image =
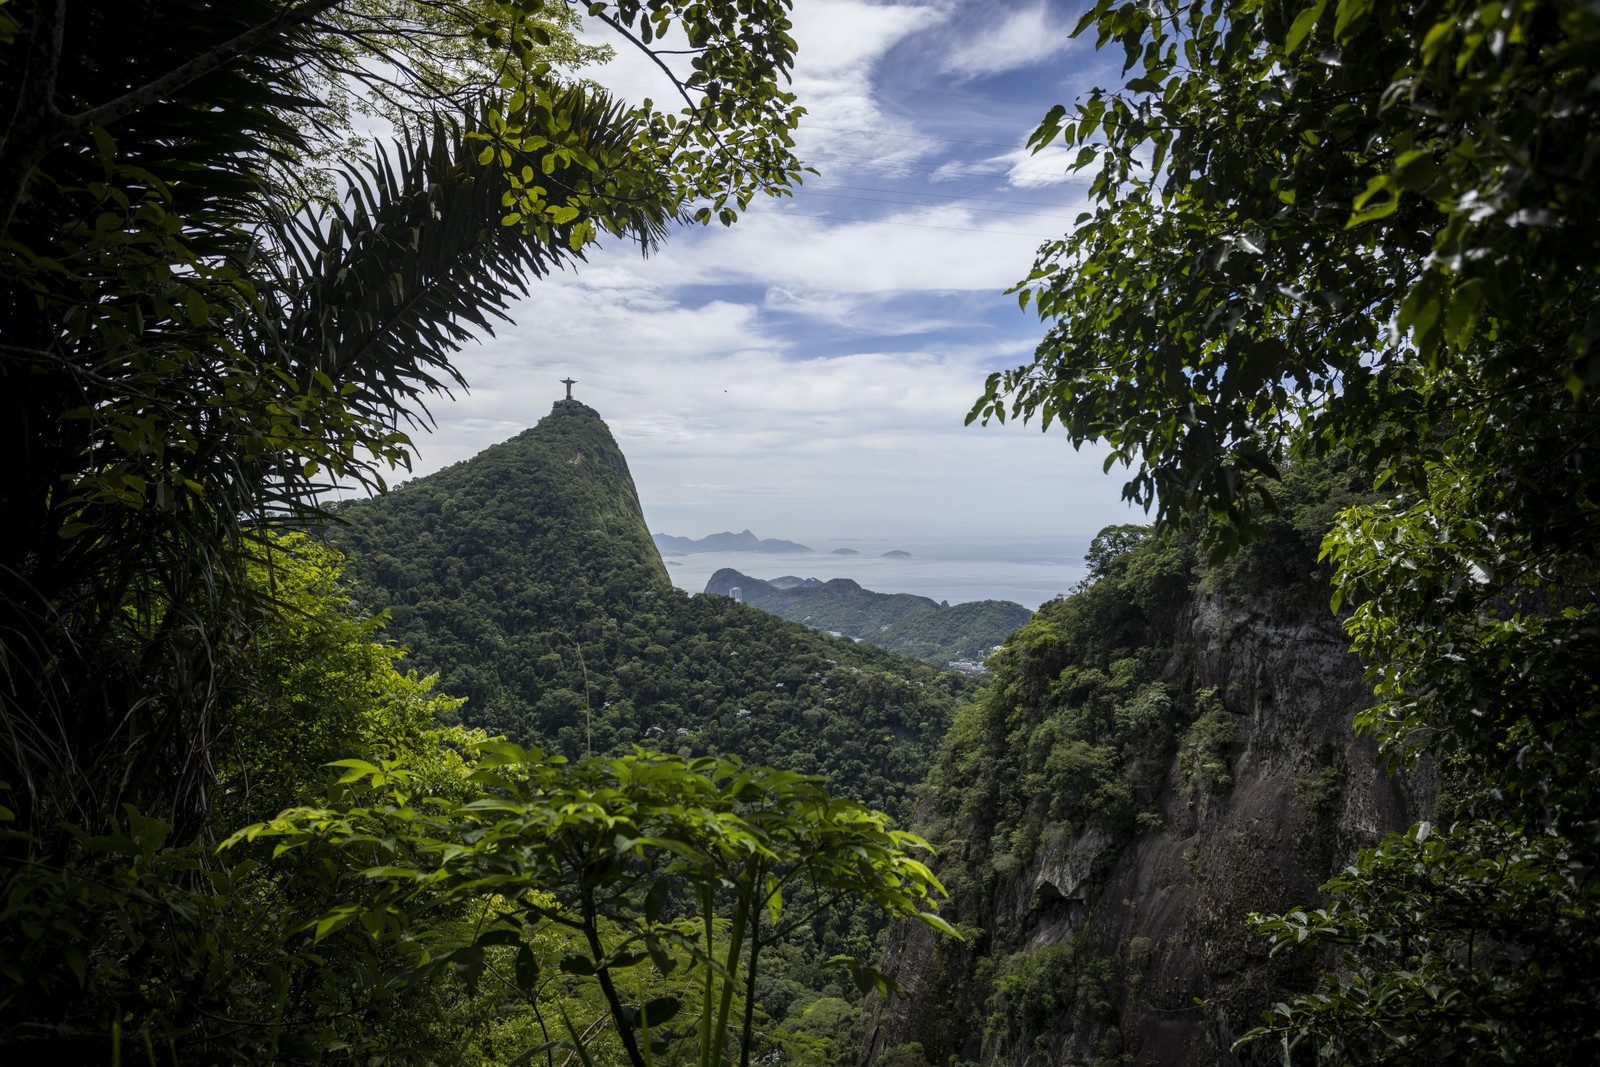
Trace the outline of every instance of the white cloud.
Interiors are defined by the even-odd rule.
[[[558,378],[575,377],[575,396],[601,411],[628,457],[652,528],[697,533],[748,526],[771,536],[817,531],[837,522],[839,536],[938,532],[1001,535],[1051,532],[1091,533],[1123,512],[1107,502],[1097,454],[1076,455],[1053,439],[1016,427],[964,428],[962,422],[989,369],[1021,360],[1032,343],[1025,338],[997,339],[993,346],[932,345],[912,351],[854,351],[824,358],[797,358],[786,341],[767,332],[756,309],[723,301],[646,311],[606,302],[606,291],[566,278],[546,283],[519,313],[520,325],[460,361],[474,388],[453,405],[438,434],[421,442],[425,471],[463,458],[536,422],[563,393]],[[990,502],[975,510],[962,502],[974,493]],[[604,318],[605,329],[593,329],[590,318]]]
[[[1006,180],[1010,186],[1020,188],[1036,188],[1067,185],[1087,186],[1098,168],[1092,163],[1082,171],[1070,169],[1078,153],[1063,148],[1051,146],[1036,152],[1023,148],[994,157],[994,161],[1006,167]]]
[[[952,159],[941,164],[932,172],[930,180],[935,182],[964,181],[977,177],[996,176],[1004,174],[1010,169],[1005,156],[975,159]]]
[[[1057,18],[1049,5],[1041,4],[1007,13],[997,21],[983,21],[975,34],[953,44],[940,65],[942,70],[965,81],[1034,66],[1068,49],[1072,43],[1070,39],[1071,23]],[[985,19],[993,18],[992,10],[982,14]],[[969,19],[967,25],[975,24],[977,19]]]
[[[773,286],[804,293],[885,294],[910,291],[978,291],[999,293],[1011,284],[1044,236],[1059,231],[1059,224],[1025,217],[984,217],[955,206],[907,206],[879,218],[840,225],[836,216],[852,217],[850,202],[797,201],[792,205],[760,206],[730,230],[679,233],[655,259],[632,267],[633,276],[650,284],[761,284],[763,292]],[[813,213],[835,215],[834,219],[807,217]]]
[[[916,4],[881,4],[852,0],[801,0],[793,10],[794,36],[801,45],[795,81],[804,89],[808,83],[836,81],[867,86],[872,65],[891,47],[940,17],[932,6]]]
[[[872,83],[875,69],[889,51],[928,24],[930,10],[918,5],[878,4],[853,0],[807,0],[795,6],[793,34],[799,46],[793,88],[807,111],[796,143],[801,156],[834,154],[882,156],[884,136],[915,134],[911,124],[883,111]],[[890,154],[901,159],[915,159],[922,153],[916,146],[901,143]]]

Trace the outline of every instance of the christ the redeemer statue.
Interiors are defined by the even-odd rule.
[[[561,380],[562,384],[566,385],[566,401],[572,401],[572,386],[577,382],[569,377]]]

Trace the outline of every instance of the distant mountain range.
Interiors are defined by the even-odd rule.
[[[747,529],[739,533],[722,532],[695,539],[654,532],[652,539],[658,551],[664,554],[690,554],[712,552],[755,552],[781,554],[811,553],[813,549],[804,545],[782,539],[761,539]]]
[[[999,645],[1031,618],[1032,611],[1009,601],[987,600],[954,605],[911,594],[887,594],[867,590],[848,578],[824,582],[787,576],[767,582],[726,567],[713,574],[704,592],[732,597],[737,589],[739,600],[786,619],[896,651],[932,663],[975,671],[992,647]]]

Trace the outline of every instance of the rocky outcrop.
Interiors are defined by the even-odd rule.
[[[1197,771],[1189,742],[1172,757],[1156,802],[1162,824],[1117,843],[1102,829],[1055,834],[1046,826],[1031,868],[960,889],[943,913],[969,935],[966,944],[942,940],[918,924],[895,929],[885,965],[906,993],[870,1008],[863,1064],[915,1042],[931,1064],[959,1060],[1022,1065],[1124,1063],[1172,1066],[1276,1062],[1276,1049],[1230,1047],[1286,991],[1306,987],[1327,961],[1269,956],[1246,917],[1317,900],[1319,886],[1357,849],[1427,814],[1433,799],[1429,773],[1390,776],[1376,767],[1374,746],[1352,733],[1352,717],[1371,699],[1370,688],[1335,621],[1311,610],[1287,618],[1216,596],[1198,596],[1185,609],[1164,675],[1197,691],[1213,690],[1220,705],[1207,722],[1225,770]],[[1025,1048],[1004,1027],[987,1023],[987,973],[1005,958],[1018,984],[1048,978],[1042,1015]],[[1056,971],[1031,970],[1015,954],[1034,953]]]

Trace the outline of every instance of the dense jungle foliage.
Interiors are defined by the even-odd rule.
[[[648,1040],[658,1063],[699,1062],[705,1025],[751,1056],[777,1053],[794,1062],[832,1062],[829,1042],[806,1020],[875,978],[869,967],[834,967],[785,943],[835,911],[838,899],[914,916],[937,885],[913,857],[918,841],[888,829],[886,817],[837,797],[802,775],[655,753],[569,763],[488,741],[484,732],[439,723],[458,703],[395,667],[401,655],[353,605],[331,552],[300,537],[273,545],[249,575],[282,609],[257,628],[256,676],[228,710],[237,726],[219,767],[218,824],[242,827],[220,847],[174,842],[171,825],[128,808],[122,825],[99,835],[74,826],[59,858],[15,868],[7,879],[4,1044],[85,1059],[162,1053],[181,1062],[309,1062],[346,1054],[401,1062],[502,1063],[540,1048],[582,1047],[595,1063],[634,1063]]]
[[[823,962],[798,961],[774,940],[847,902],[939,924],[921,842],[805,775],[660,752],[570,761],[445,722],[460,702],[396,666],[401,656],[340,582],[335,555],[284,530],[312,529],[330,481],[377,489],[411,458],[406,428],[426,421],[423,399],[462,381],[451,360],[460,343],[493,325],[534,278],[576,259],[604,233],[652,249],[675,219],[732,222],[757,193],[781,193],[795,176],[787,5],[781,2],[591,4],[585,12],[631,47],[680,31],[700,50],[677,112],[620,105],[571,73],[608,50],[579,42],[575,8],[533,0],[458,0],[426,4],[332,0],[150,0],[121,6],[16,0],[0,5],[0,248],[0,399],[10,462],[0,492],[13,548],[0,569],[0,1048],[9,1063],[372,1063],[721,1064],[777,1055],[811,1063],[831,1054],[817,1022],[837,1016],[837,997],[786,1005],[796,1025],[780,1027],[755,999]],[[401,135],[382,150],[349,136],[363,111],[386,115]],[[840,989],[880,981],[863,960],[842,960]]]
[[[823,583],[783,588],[724,567],[709,578],[706,591],[726,596],[739,587],[741,601],[786,619],[874,644],[942,667],[953,660],[982,662],[990,651],[1029,619],[1031,611],[1009,601],[985,600],[943,606],[928,597],[902,593],[892,594],[872,592],[850,579],[834,579]]]
[[[585,57],[570,6],[533,0],[146,0],[126,5],[12,0],[0,12],[0,282],[0,427],[9,460],[0,493],[14,550],[0,569],[0,1045],[9,1059],[68,1062],[451,1062],[746,1063],[775,1056],[835,1058],[844,998],[821,995],[820,967],[775,939],[836,898],[939,925],[920,842],[813,781],[696,754],[695,730],[736,729],[750,680],[708,639],[695,660],[725,691],[657,669],[650,651],[747,625],[781,643],[796,631],[717,604],[657,612],[648,555],[615,560],[627,611],[603,612],[613,571],[583,577],[565,633],[536,650],[530,722],[487,672],[466,680],[474,704],[575,754],[595,743],[590,647],[642,652],[642,683],[601,675],[623,700],[679,714],[680,749],[562,761],[441,720],[455,702],[399,668],[363,605],[339,592],[331,556],[273,532],[307,527],[330,479],[376,487],[405,464],[424,400],[461,381],[452,354],[542,274],[575,260],[604,233],[654,247],[674,220],[724,220],[796,179],[790,24],[784,0],[619,0],[586,8],[630,45],[680,31],[700,52],[679,113],[622,106],[570,74]],[[1127,497],[1155,509],[1159,533],[1114,532],[1098,548],[1094,584],[1050,608],[1001,655],[989,693],[954,722],[932,823],[950,843],[956,893],[993,892],[1040,848],[1045,816],[1120,841],[1147,830],[1158,763],[1196,792],[1230,789],[1228,719],[1168,661],[1162,606],[1210,558],[1249,577],[1253,538],[1289,514],[1294,472],[1344,452],[1385,489],[1336,515],[1321,551],[1354,648],[1369,662],[1377,701],[1355,723],[1395,767],[1430,758],[1449,785],[1436,816],[1359,853],[1318,899],[1256,920],[1279,957],[1332,952],[1337,963],[1271,1007],[1250,1051],[1296,1063],[1580,1063],[1600,1060],[1600,642],[1595,589],[1600,567],[1600,100],[1600,12],[1582,0],[1097,0],[1080,28],[1127,56],[1123,83],[1052,111],[1033,137],[1091,171],[1083,219],[1042,251],[1020,294],[1048,323],[1034,359],[991,380],[973,418],[1036,417],[1128,464]],[[972,986],[991,1030],[1024,1057],[1070,1000],[1096,1012],[1140,953],[1101,959],[1073,935],[1034,955],[994,932],[973,951]],[[946,684],[849,683],[892,661],[804,636],[818,659],[771,683],[774,721],[844,729],[830,698],[894,736],[889,712]],[[405,135],[382,152],[351,144],[348,93],[385,99]],[[878,747],[819,762],[904,802],[876,762]],[[441,598],[481,579],[460,567],[410,577]],[[794,982],[781,1021],[761,1012],[777,974]],[[1297,569],[1314,539],[1302,538],[1280,560]],[[606,520],[559,531],[576,545]],[[847,960],[858,988],[877,976]]]

